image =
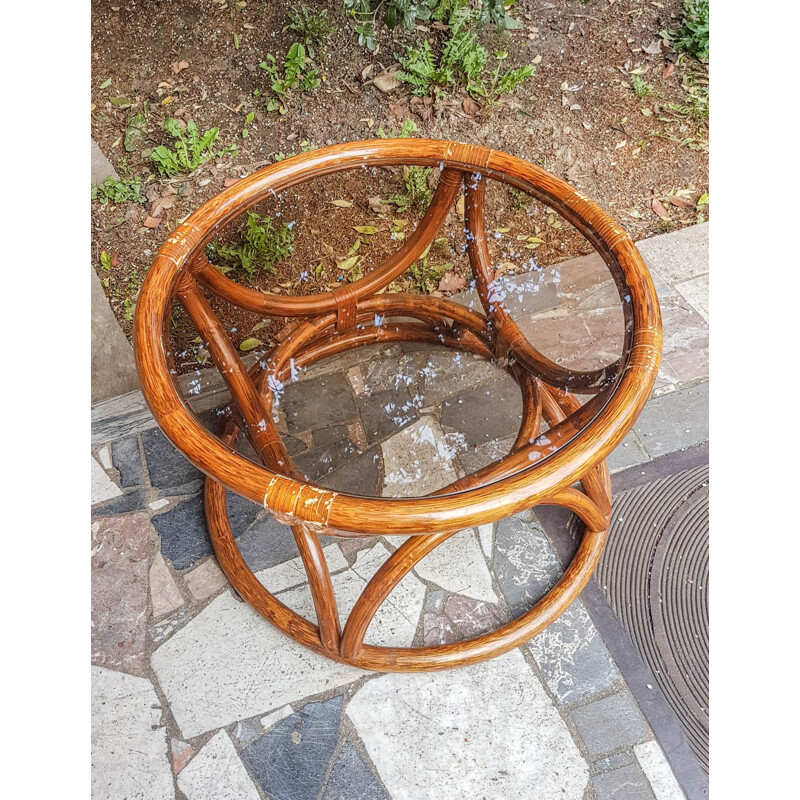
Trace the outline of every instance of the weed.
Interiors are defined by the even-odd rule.
[[[108,176],[103,184],[91,186],[91,200],[98,200],[104,205],[110,202],[115,205],[128,201],[135,202],[144,201],[140,194],[141,183],[139,177],[125,178],[116,181],[112,176]]]
[[[410,283],[409,290],[422,294],[428,294],[437,289],[440,281],[443,276],[453,266],[450,262],[435,266],[430,265],[428,257],[423,257],[411,265],[407,274],[407,283]]]
[[[533,200],[532,196],[511,186],[510,191],[512,198],[512,206],[514,213],[518,213],[526,206],[530,204]]]
[[[277,226],[269,217],[261,217],[256,212],[248,211],[246,223],[239,228],[239,242],[235,246],[213,242],[207,246],[206,251],[209,260],[223,272],[239,267],[246,272],[251,280],[257,270],[264,270],[274,274],[274,265],[290,255],[294,248],[294,236],[290,224],[283,223]]]
[[[290,6],[287,13],[291,23],[284,30],[293,30],[298,36],[299,41],[307,48],[310,59],[315,59],[314,45],[318,46],[324,52],[327,43],[336,28],[328,19],[327,10],[317,11],[311,11],[304,5],[299,7],[295,6]]]
[[[299,154],[293,150],[287,153],[281,152],[277,152],[273,153],[273,159],[275,163],[297,155]],[[311,146],[307,140],[305,140],[300,143],[301,152],[304,153],[318,149],[314,146]]]
[[[387,135],[382,127],[379,127],[377,133],[379,138],[385,139],[390,138],[409,138],[411,133],[415,132],[419,129],[413,120],[406,118],[403,123],[399,132],[400,133],[395,134],[394,129],[390,129]]]
[[[413,94],[428,95],[436,88],[462,84],[470,96],[482,98],[490,105],[494,105],[501,96],[516,89],[523,81],[532,76],[535,69],[533,65],[507,71],[501,75],[498,67],[491,75],[485,75],[488,53],[484,47],[478,43],[476,34],[467,27],[473,16],[468,10],[462,9],[451,15],[449,23],[451,36],[445,44],[438,65],[428,40],[423,40],[420,50],[406,45],[406,56],[395,56],[404,69],[396,77],[412,86]]]
[[[164,129],[176,140],[174,151],[162,144],[152,151],[151,158],[155,162],[160,174],[170,178],[178,174],[190,174],[208,160],[235,152],[237,146],[233,145],[220,151],[214,150],[213,146],[218,136],[219,129],[214,127],[206,131],[201,137],[195,123],[191,120],[187,122],[185,133],[176,119],[170,118],[164,122]]]
[[[640,75],[634,74],[630,76],[633,90],[637,96],[643,98],[653,96],[655,93],[654,88],[651,84],[646,82]]]
[[[431,199],[431,193],[428,184],[428,178],[431,172],[431,168],[416,166],[404,166],[402,179],[404,194],[391,194],[385,202],[395,205],[399,212],[403,213],[414,207],[427,208]]]
[[[697,121],[707,120],[709,116],[709,93],[707,85],[699,84],[692,80],[684,82],[683,87],[686,92],[684,102],[677,104],[668,104],[668,108],[679,116],[691,119]]]
[[[509,16],[508,11],[514,4],[515,0],[480,0],[474,14],[469,8],[477,0],[343,0],[344,12],[356,22],[355,30],[359,45],[366,47],[370,52],[377,52],[376,24],[379,14],[383,10],[382,21],[390,30],[400,25],[412,31],[418,23],[430,20],[441,21],[445,19],[453,20],[454,15],[465,13],[481,24],[493,24],[500,30],[517,29],[522,27],[520,23]]]
[[[661,31],[661,35],[668,39],[675,49],[684,51],[697,58],[703,60],[709,60],[709,0],[684,0],[683,7],[683,15],[680,28],[676,30],[669,29]]]
[[[291,92],[297,91],[302,93],[309,92],[318,87],[321,82],[303,43],[295,42],[288,50],[282,65],[282,74],[280,74],[275,56],[268,53],[265,60],[258,65],[267,72],[271,79],[271,88],[280,99],[272,98],[267,105],[267,111],[278,111],[282,114],[286,112],[285,102]]]

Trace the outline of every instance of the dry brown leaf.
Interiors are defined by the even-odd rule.
[[[510,272],[514,272],[516,269],[516,265],[512,262],[508,261],[504,261],[495,269],[495,277]]]
[[[694,208],[694,203],[676,195],[668,195],[667,200],[673,205],[680,208]]]
[[[156,228],[161,223],[162,219],[157,219],[153,217],[148,215],[144,222],[144,226],[148,228]]]
[[[653,212],[661,219],[665,221],[670,221],[670,216],[662,202],[657,198],[653,198],[651,205]]]
[[[439,283],[437,291],[454,293],[463,289],[466,285],[466,279],[460,275],[456,275],[453,271],[449,271],[444,274]]]
[[[675,66],[673,62],[669,62],[665,68],[662,73],[662,78],[668,78],[673,75],[675,70]]]
[[[433,99],[430,97],[422,97],[416,96],[411,98],[409,105],[411,111],[419,116],[424,121],[428,121],[432,118],[433,110]]]
[[[177,75],[179,73],[183,70],[189,67],[189,62],[182,60],[180,61],[172,62],[170,66],[173,73]]]
[[[174,203],[174,197],[159,197],[154,200],[152,204],[149,217],[156,218],[160,217],[162,211],[173,207]]]
[[[376,86],[382,93],[387,93],[396,89],[402,85],[402,82],[394,76],[402,70],[396,69],[391,70],[385,70],[378,75],[372,80],[372,84]]]
[[[404,103],[400,102],[389,103],[387,109],[390,117],[395,117],[399,119],[405,119],[409,114],[409,109]]]
[[[566,174],[570,181],[577,182],[579,178],[578,165],[577,161],[570,166],[566,172]]]
[[[466,97],[462,103],[462,108],[464,112],[470,116],[474,116],[480,112],[480,105],[474,100],[470,97]]]
[[[384,199],[379,196],[374,196],[369,198],[368,199],[368,203],[371,210],[377,214],[386,214],[391,213],[393,207],[386,203]]]
[[[660,39],[654,39],[651,44],[643,48],[643,52],[652,55],[657,55],[661,53],[662,40]]]
[[[240,181],[242,179],[233,177],[229,177],[225,179],[224,184],[224,188],[227,188],[234,185]]]
[[[456,211],[459,217],[463,220],[465,217],[465,199],[463,193],[458,199],[456,206]]]

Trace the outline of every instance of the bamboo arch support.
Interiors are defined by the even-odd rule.
[[[176,228],[158,252],[139,295],[134,330],[136,360],[144,395],[159,426],[187,458],[206,474],[205,507],[212,543],[222,568],[236,590],[260,614],[298,642],[334,660],[373,670],[418,671],[460,666],[506,652],[550,625],[576,598],[592,574],[605,544],[611,507],[609,473],[604,459],[627,433],[649,397],[658,369],[661,351],[661,318],[655,290],[641,257],[626,233],[601,209],[563,181],[518,158],[476,145],[417,139],[351,142],[303,154],[267,167],[218,194]],[[405,499],[362,497],[328,490],[308,482],[289,457],[272,420],[273,390],[293,369],[360,345],[398,341],[426,342],[471,352],[504,365],[520,388],[524,415],[510,454],[426,497]],[[292,297],[255,292],[224,277],[204,258],[204,248],[219,228],[265,198],[316,177],[350,169],[410,164],[438,167],[441,175],[431,204],[416,229],[384,263],[354,283],[316,296]],[[493,521],[539,504],[558,504],[576,513],[587,527],[575,557],[556,586],[529,611],[499,629],[463,642],[431,647],[379,647],[365,643],[370,623],[394,587],[424,556],[461,529]],[[618,361],[593,371],[568,370],[546,357],[521,333],[496,290],[485,234],[484,196],[487,179],[497,180],[532,195],[559,213],[588,239],[604,260],[618,288],[624,315],[624,351]],[[266,506],[276,518],[291,526],[308,578],[316,614],[316,625],[284,605],[251,573],[237,547],[226,509],[225,488]],[[464,186],[468,253],[484,315],[442,298],[379,293],[426,251]],[[231,412],[218,437],[208,432],[189,409],[170,370],[169,315],[175,298],[185,307],[231,392]],[[319,536],[372,536],[376,530],[385,535],[412,533],[369,581],[342,628]],[[292,318],[274,349],[248,370],[208,304],[207,291],[250,312]],[[262,463],[255,463],[235,452],[234,442],[244,430]],[[581,407],[571,392],[595,395]]]

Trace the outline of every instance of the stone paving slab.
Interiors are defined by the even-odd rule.
[[[97,609],[119,608],[122,630],[136,632],[132,660],[107,660],[117,629],[104,610],[98,617],[107,644],[94,648],[96,669],[153,692],[160,717],[130,735],[138,751],[121,748],[119,762],[97,759],[98,783],[123,787],[103,796],[136,796],[135,781],[143,763],[164,785],[152,797],[303,797],[328,798],[554,797],[581,800],[633,797],[675,800],[685,796],[603,640],[579,599],[559,620],[528,643],[498,659],[460,670],[413,675],[376,675],[323,659],[279,633],[230,590],[212,554],[202,514],[201,476],[153,426],[138,394],[93,408],[93,531],[114,541],[126,530],[139,530],[137,549],[106,549],[114,557],[95,568],[93,603]],[[478,358],[436,347],[369,347],[317,364],[286,385],[275,410],[291,453],[326,486],[359,494],[408,496],[426,494],[509,452],[519,422],[519,391],[500,369]],[[369,628],[368,642],[419,645],[458,641],[499,625],[530,608],[558,579],[558,559],[534,514],[528,513],[452,537],[404,578]],[[708,439],[704,271],[668,256],[660,272],[658,247],[670,248],[666,236],[646,247],[665,310],[665,363],[656,395],[609,462],[616,472]],[[313,605],[291,532],[256,505],[228,495],[237,543],[260,581],[300,615],[313,620]],[[548,269],[555,292],[543,287],[515,304],[517,315],[554,314],[564,302],[591,313],[613,300],[596,259],[589,257]],[[403,537],[323,540],[343,617],[371,575]],[[212,409],[225,396],[204,376],[184,376],[185,387],[211,385],[212,394],[189,395],[200,410]],[[97,730],[107,728],[101,707],[94,709]]]

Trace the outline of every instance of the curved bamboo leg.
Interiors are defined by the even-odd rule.
[[[496,355],[503,358],[510,351],[538,376],[550,383],[577,391],[596,393],[616,377],[621,366],[621,360],[600,369],[591,371],[581,371],[566,369],[540,353],[528,340],[506,309],[498,286],[493,279],[493,271],[486,241],[484,200],[486,180],[477,174],[468,178],[465,174],[466,188],[465,212],[469,257],[476,283],[476,289],[486,312],[493,324],[496,332]]]
[[[206,343],[213,359],[244,419],[251,442],[266,465],[275,468],[291,469],[293,465],[275,427],[271,417],[232,344],[193,279],[188,276],[178,284],[177,295]],[[318,537],[303,525],[292,526],[298,548],[308,575],[313,599],[319,622],[321,640],[326,648],[334,650],[338,648],[340,628],[331,579]]]

